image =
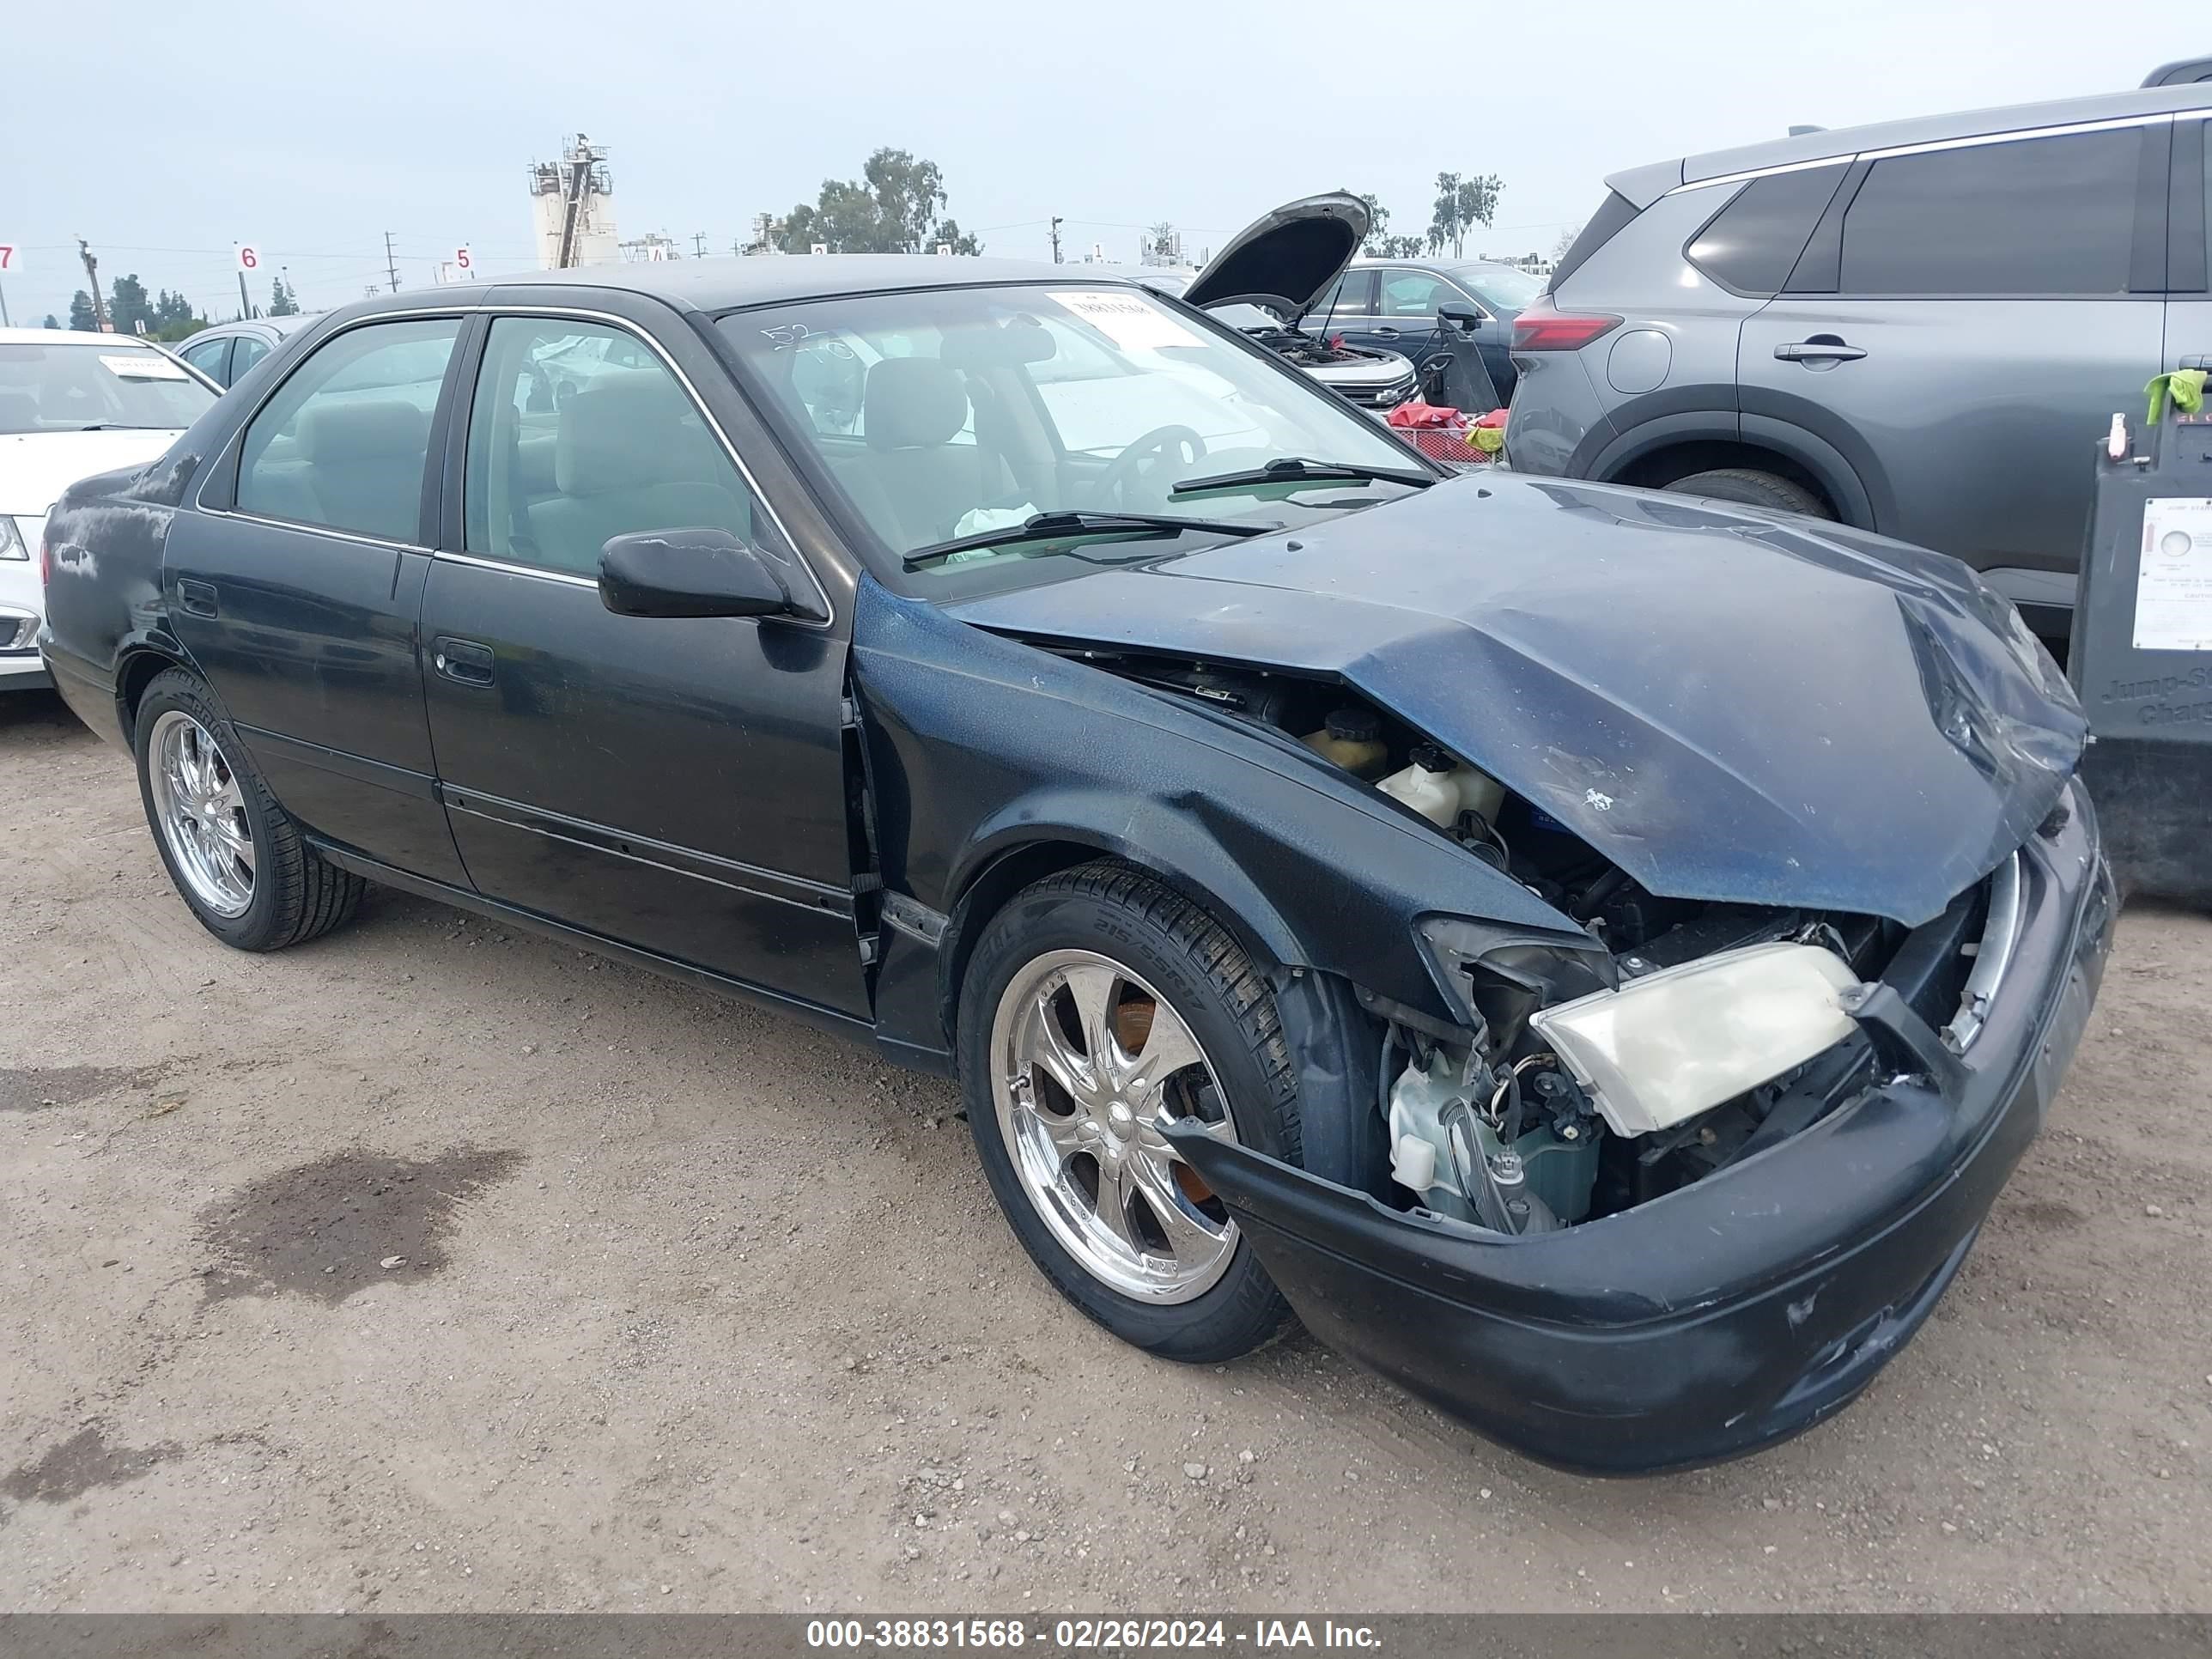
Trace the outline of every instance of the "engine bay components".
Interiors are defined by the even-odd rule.
[[[1425,1065],[1411,1060],[1389,1090],[1392,1178],[1437,1214],[1503,1232],[1544,1232],[1589,1218],[1603,1131],[1578,1087],[1543,1055],[1498,1077],[1477,1060],[1471,1066],[1437,1048]]]
[[[1306,734],[1301,741],[1335,765],[1361,779],[1371,779],[1380,775],[1388,765],[1389,746],[1382,740],[1380,718],[1371,710],[1353,705],[1331,709],[1320,730]]]
[[[1448,831],[1455,826],[1462,813],[1473,813],[1486,829],[1496,822],[1504,795],[1504,787],[1474,767],[1457,762],[1436,745],[1423,744],[1413,748],[1407,766],[1380,780],[1376,787]]]

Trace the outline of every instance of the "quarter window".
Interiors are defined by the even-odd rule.
[[[1690,261],[1717,282],[1741,294],[1767,295],[1778,292],[1785,283],[1849,165],[1841,161],[1833,166],[1775,174],[1751,180],[1709,222],[1686,251]]]
[[[456,318],[373,324],[341,333],[317,349],[295,370],[246,429],[236,501],[242,512],[397,542],[417,541],[432,414],[461,323]]]
[[[754,517],[748,488],[690,398],[656,356],[628,332],[580,322],[551,319],[501,318],[491,325],[471,406],[464,488],[465,549],[480,556],[580,575],[597,575],[603,544],[614,536],[650,530],[709,526],[755,542]]]
[[[1844,216],[1840,287],[1845,294],[1947,296],[2109,295],[2127,291],[2143,130],[2130,127],[1893,156],[1875,161]]]

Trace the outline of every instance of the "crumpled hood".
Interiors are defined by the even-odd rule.
[[[70,484],[82,477],[152,459],[165,452],[183,434],[181,429],[59,432],[0,434],[0,514],[42,517]]]
[[[1668,495],[1501,475],[1462,479],[1383,506],[1152,564],[966,601],[954,613],[994,631],[1337,675],[1561,822],[1655,893],[1687,899],[1831,908],[1923,923],[2022,842],[2056,804],[2081,750],[2087,725],[2068,686],[2002,601],[1954,559],[1838,527]]]

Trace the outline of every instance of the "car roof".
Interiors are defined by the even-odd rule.
[[[1361,255],[1352,263],[1353,267],[1396,266],[1414,269],[1449,271],[1461,270],[1518,270],[1518,267],[1500,260],[1433,258],[1419,255],[1401,258]]]
[[[1128,283],[1129,278],[1089,266],[974,257],[914,254],[864,255],[759,255],[592,265],[503,278],[489,287],[493,294],[507,289],[571,286],[619,289],[657,296],[681,307],[714,311],[749,305],[861,294],[994,283],[1056,281],[1071,283]]]
[[[2191,84],[2119,92],[2061,100],[1966,111],[1812,132],[1654,163],[1609,175],[1606,185],[1639,209],[1680,185],[1881,149],[2101,120],[2112,120],[2212,107],[2212,84]]]
[[[37,328],[9,328],[0,331],[0,344],[52,344],[104,345],[112,348],[118,344],[140,345],[161,350],[162,344],[151,337],[124,333]]]
[[[235,333],[243,331],[266,330],[282,337],[317,320],[323,313],[316,312],[278,316],[262,316],[214,323],[187,339],[194,339]]]

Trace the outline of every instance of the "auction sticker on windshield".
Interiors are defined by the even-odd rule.
[[[2212,498],[2166,498],[2146,502],[2136,605],[2133,645],[2138,650],[2212,651]]]
[[[183,368],[167,359],[150,354],[104,355],[99,359],[109,371],[120,378],[137,380],[185,380],[189,378]]]
[[[1054,292],[1052,297],[1078,318],[1088,323],[1124,349],[1200,345],[1200,340],[1171,315],[1136,293],[1108,291]]]

